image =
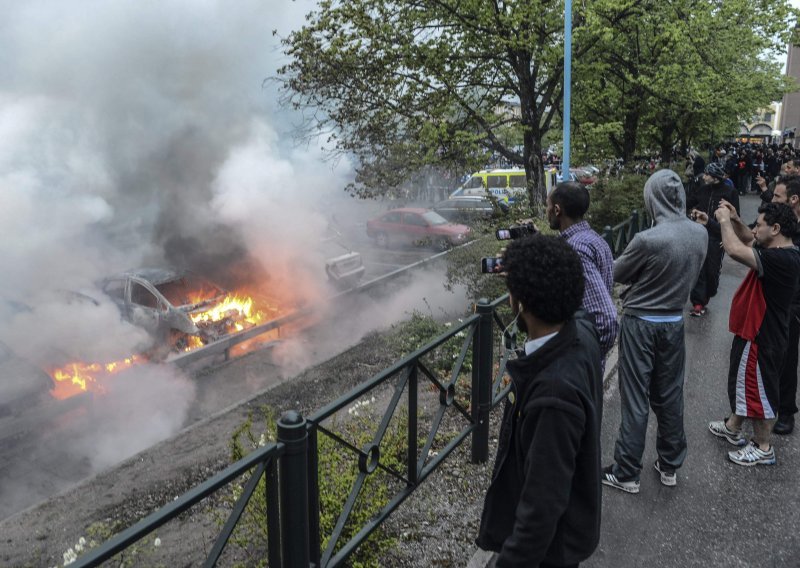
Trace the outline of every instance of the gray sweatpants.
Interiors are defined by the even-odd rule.
[[[649,322],[634,316],[623,315],[619,334],[619,378],[621,401],[621,421],[618,438],[615,447],[615,462],[614,474],[619,478],[638,480],[640,474],[650,407],[656,416],[658,425],[656,447],[659,460],[665,469],[675,469],[680,468],[688,452],[683,422],[683,393],[685,362],[684,322],[664,323]]]

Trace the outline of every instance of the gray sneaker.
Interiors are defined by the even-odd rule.
[[[726,420],[714,421],[708,423],[709,431],[714,435],[725,439],[730,443],[736,446],[744,446],[747,442],[741,431],[742,430],[736,431],[729,429],[726,425]]]
[[[676,472],[673,470],[662,467],[659,460],[654,461],[654,469],[659,472],[660,476],[660,480],[663,485],[670,487],[675,487],[677,483]]]
[[[729,459],[736,464],[744,466],[765,465],[776,465],[776,460],[774,447],[770,447],[769,451],[763,451],[756,445],[754,441],[750,441],[745,447],[739,450],[728,452]]]
[[[602,469],[601,476],[601,480],[602,484],[616,488],[629,493],[635,494],[639,493],[640,487],[640,481],[631,479],[629,480],[624,480],[617,477],[613,472],[613,464]]]

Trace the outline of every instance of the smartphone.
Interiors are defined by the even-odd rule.
[[[496,257],[485,257],[481,259],[481,273],[498,273],[503,271],[502,258]]]
[[[525,236],[535,234],[537,231],[532,222],[527,224],[511,226],[505,229],[500,229],[496,231],[496,238],[499,240],[517,239]]]

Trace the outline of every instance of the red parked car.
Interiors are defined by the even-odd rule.
[[[375,239],[377,246],[388,247],[395,244],[429,245],[441,250],[466,242],[471,229],[465,225],[451,223],[433,210],[421,208],[398,208],[386,212],[367,222],[367,235]]]

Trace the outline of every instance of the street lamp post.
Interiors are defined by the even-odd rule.
[[[563,145],[562,168],[562,179],[567,182],[570,178],[569,176],[570,160],[570,118],[571,96],[571,55],[572,33],[572,0],[565,0],[565,22],[564,45],[564,88],[563,111]]]

